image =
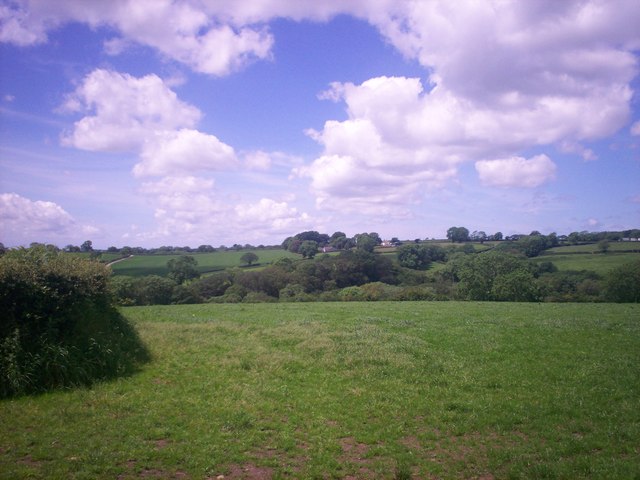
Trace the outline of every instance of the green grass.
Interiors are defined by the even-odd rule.
[[[600,251],[597,243],[590,244],[573,245],[554,247],[544,252],[544,254],[554,254],[585,253],[599,253]],[[640,242],[609,242],[608,252],[635,252],[640,253]]]
[[[130,479],[145,478],[305,478],[507,478],[628,479],[640,476],[640,306],[615,304],[403,303],[363,303],[216,305],[127,308],[123,313],[137,324],[155,359],[137,375],[89,388],[0,401],[0,478]]]
[[[164,275],[168,274],[167,262],[171,259],[179,257],[181,255],[136,255],[123,261],[111,265],[112,270],[115,275],[141,276],[146,275]],[[250,250],[240,250],[242,251],[221,251],[210,253],[190,253],[198,262],[198,270],[203,273],[220,270],[231,267],[240,267],[244,263],[239,259]],[[274,262],[283,257],[298,259],[302,257],[298,255],[281,249],[259,249],[251,251],[259,257],[258,264],[262,265]]]
[[[590,270],[602,275],[621,265],[640,259],[640,253],[617,253],[614,252],[605,254],[578,254],[576,253],[563,255],[558,253],[551,255],[542,255],[534,260],[540,262],[545,261],[551,261],[561,271],[573,271]]]

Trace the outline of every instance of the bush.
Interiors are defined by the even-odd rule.
[[[366,294],[361,287],[357,286],[352,286],[344,288],[338,292],[338,297],[343,301],[363,301],[367,300]]]
[[[636,303],[640,302],[640,260],[627,263],[616,268],[609,272],[605,281],[606,293],[607,301],[631,303]]]
[[[3,314],[0,324],[0,397],[43,391],[55,388],[90,384],[96,381],[130,373],[139,363],[148,360],[148,354],[131,325],[112,305],[109,285],[110,271],[96,262],[38,247],[30,249],[12,250],[0,258],[0,308]]]

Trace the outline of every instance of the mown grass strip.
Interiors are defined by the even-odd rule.
[[[138,375],[86,389],[9,400],[0,403],[0,478],[210,478],[391,478],[579,478],[633,478],[640,470],[640,307],[633,305],[590,304],[382,303],[365,303],[217,305],[128,308],[123,313],[135,322],[155,358]]]

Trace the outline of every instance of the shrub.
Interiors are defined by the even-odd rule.
[[[97,262],[37,247],[38,248],[13,250],[0,258],[0,308],[3,314],[0,324],[0,396],[4,397],[56,388],[90,384],[96,381],[128,373],[134,370],[139,363],[148,359],[148,354],[133,328],[112,305],[109,285],[110,271]]]
[[[339,291],[338,296],[342,301],[363,301],[367,300],[366,295],[362,288],[358,286],[353,286],[347,287]]]
[[[606,293],[607,300],[615,302],[619,302],[636,303],[640,302],[640,260],[627,263],[616,268],[610,271],[605,281]]]
[[[256,292],[252,291],[247,293],[247,295],[243,298],[242,303],[271,303],[276,302],[279,300],[276,298],[268,295],[263,292]]]

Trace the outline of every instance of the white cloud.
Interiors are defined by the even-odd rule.
[[[240,204],[235,207],[235,212],[237,216],[236,220],[239,226],[241,225],[250,230],[257,230],[267,232],[272,235],[275,234],[285,234],[290,232],[298,226],[303,225],[309,221],[309,216],[305,213],[299,213],[297,208],[289,206],[287,202],[278,202],[272,199],[266,198],[262,198],[257,203]]]
[[[136,237],[140,239],[160,241],[178,237],[185,242],[194,244],[203,243],[231,243],[253,241],[262,243],[267,239],[287,235],[294,230],[310,228],[311,222],[308,215],[289,205],[288,201],[279,201],[269,198],[262,198],[257,201],[242,201],[215,188],[213,180],[190,176],[172,176],[153,182],[145,182],[140,189],[149,199],[155,207],[156,229],[150,232],[137,232]]]
[[[45,0],[19,0],[14,2],[15,8],[0,7],[0,41],[8,42],[23,46],[41,43],[47,40],[47,32],[66,22],[82,22],[94,27],[108,26],[119,32],[122,37],[111,38],[105,45],[105,50],[112,55],[118,54],[125,50],[131,42],[154,48],[167,58],[186,64],[196,71],[214,75],[225,75],[242,67],[252,60],[269,58],[273,42],[271,34],[265,28],[240,25],[235,27],[225,22],[223,9],[214,5],[208,7],[200,2],[190,1],[175,2],[170,0],[115,0],[107,2],[78,2],[74,0],[58,0],[53,4]]]
[[[138,78],[122,73],[98,69],[85,77],[82,82],[72,94],[68,95],[62,110],[70,112],[87,112],[91,113],[75,123],[73,131],[64,135],[62,139],[63,144],[86,150],[97,151],[136,151],[157,132],[194,126],[202,116],[198,109],[179,100],[176,94],[164,84],[163,80],[153,74]]]
[[[141,162],[134,166],[133,173],[137,176],[161,176],[173,173],[181,174],[191,172],[209,170],[221,170],[228,169],[236,164],[236,156],[233,148],[220,141],[217,137],[190,129],[182,129],[178,131],[169,131],[157,132],[153,138],[147,139],[140,154]]]
[[[475,166],[482,183],[487,186],[531,188],[537,187],[545,183],[554,179],[557,167],[553,161],[545,155],[538,155],[529,159],[521,157],[514,157],[505,159],[485,160],[476,162]]]
[[[15,8],[5,5],[0,5],[0,42],[12,43],[21,46],[32,45],[46,41],[46,28],[43,23],[32,25],[27,25],[29,15],[27,11]]]
[[[308,167],[294,173],[311,178],[311,188],[321,204],[344,204],[345,199],[363,201],[362,192],[372,183],[369,202],[394,202],[390,192],[418,192],[456,178],[458,165],[480,159],[512,158],[505,166],[530,172],[525,179],[490,173],[491,163],[477,163],[485,184],[538,186],[553,178],[556,167],[550,159],[512,160],[529,148],[551,146],[566,152],[577,153],[587,160],[597,159],[595,153],[581,144],[613,134],[628,122],[632,92],[630,85],[639,68],[632,49],[640,47],[640,11],[631,0],[620,5],[600,2],[468,2],[380,2],[361,12],[393,45],[408,57],[418,60],[430,73],[428,86],[416,78],[376,77],[357,85],[333,82],[328,90],[320,93],[318,98],[345,102],[348,120],[326,122],[322,130],[307,132],[325,147],[321,155]]]
[[[585,147],[577,142],[565,141],[560,144],[560,151],[567,153],[574,153],[580,155],[584,161],[593,161],[598,159],[597,155],[592,150]]]
[[[76,226],[76,222],[71,215],[58,205],[52,202],[44,201],[34,201],[14,193],[2,193],[0,197],[0,222],[3,226],[2,231],[3,240],[12,243],[22,243],[26,239],[30,238],[34,241],[41,241],[68,234]]]
[[[631,135],[636,136],[640,136],[640,121],[637,121],[631,126],[630,131]]]
[[[252,170],[268,170],[271,166],[272,162],[271,155],[263,151],[256,151],[254,152],[250,152],[244,155],[244,163],[246,167]]]

